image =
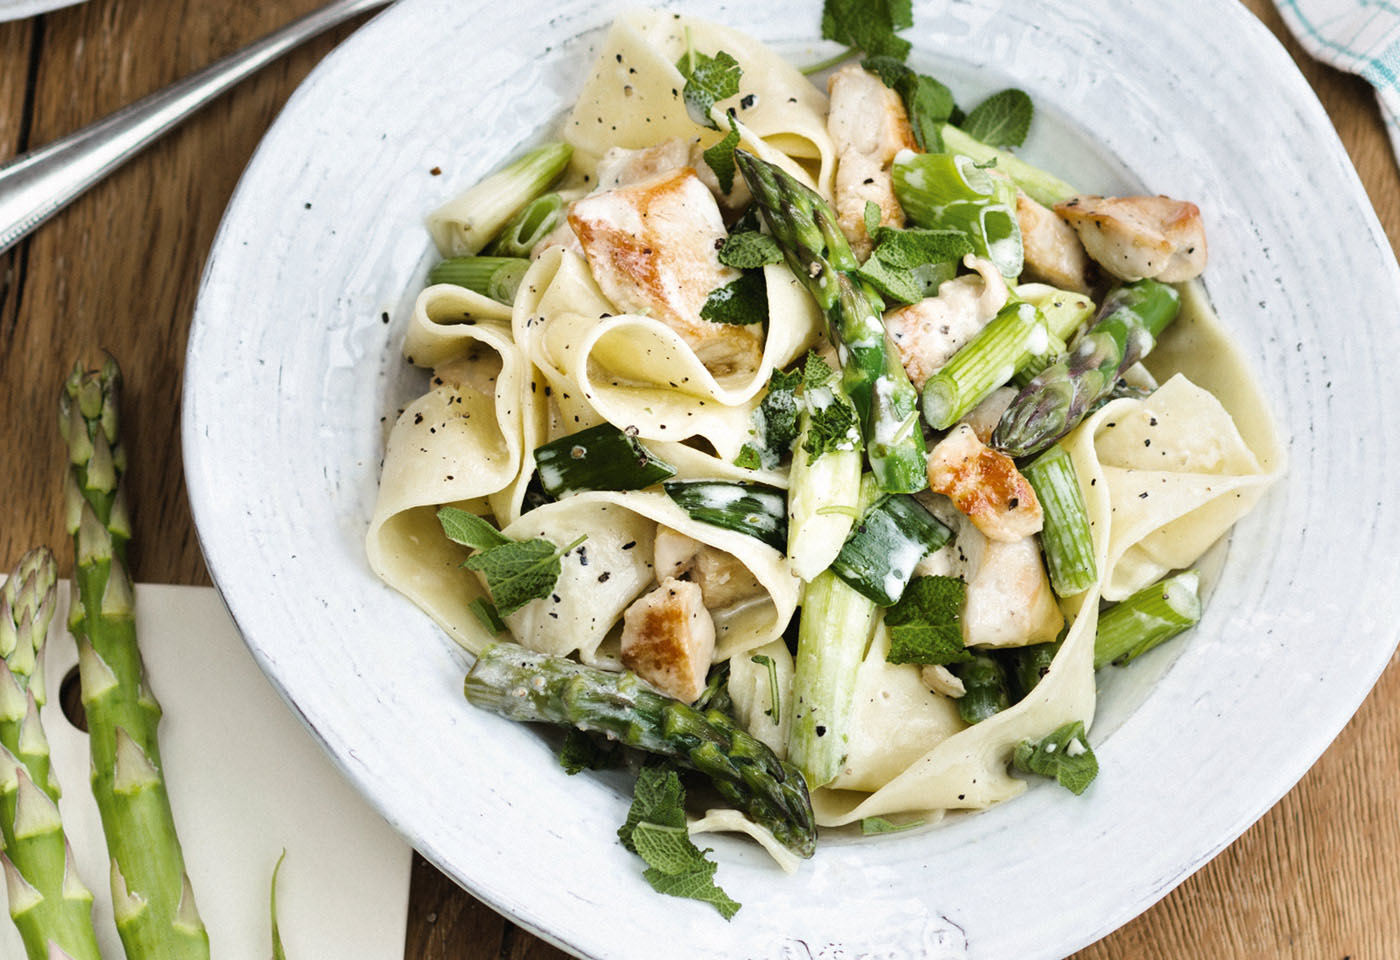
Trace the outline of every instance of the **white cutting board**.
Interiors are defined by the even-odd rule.
[[[136,589],[138,632],[152,687],[164,710],[159,737],[170,796],[198,906],[209,932],[214,960],[265,960],[270,957],[269,888],[272,870],[284,847],[287,855],[279,879],[279,926],[289,960],[402,960],[412,851],[345,781],[255,665],[214,589],[139,584]],[[104,958],[119,960],[124,955],[112,921],[106,852],[97,811],[88,788],[87,736],[68,722],[59,706],[58,688],[76,661],[76,647],[66,632],[68,584],[60,583],[58,608],[47,647],[48,703],[42,713],[56,772],[64,792],[60,807],[82,878],[95,895],[94,917]],[[0,959],[19,960],[25,953],[7,912],[0,919]]]

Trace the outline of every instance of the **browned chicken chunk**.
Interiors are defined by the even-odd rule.
[[[927,469],[931,489],[946,496],[989,539],[1007,542],[1018,540],[1040,531],[1043,525],[1042,510],[1029,483],[1017,469],[1011,458],[984,445],[977,437],[972,427],[960,423],[929,454]]]
[[[1023,245],[1025,278],[1050,284],[1056,287],[1082,293],[1089,292],[1087,255],[1077,233],[1070,225],[1053,211],[1035,201],[1022,191],[1018,191],[1016,212]]]
[[[1207,259],[1206,237],[1199,210],[1195,204],[1175,200],[1164,196],[1105,197],[1075,196],[1054,208],[1074,229],[1089,256],[1110,274],[1126,281],[1148,277],[1169,283],[1181,282],[1195,278],[1203,272]]]
[[[880,209],[880,225],[899,227],[904,223],[903,212],[895,198],[890,167],[896,152],[917,147],[899,94],[857,64],[851,63],[834,73],[828,81],[830,100],[828,129],[837,153],[835,184],[835,203],[840,227],[861,260],[870,253],[871,243],[865,227],[866,202],[874,202]]]
[[[621,643],[621,659],[624,666],[663,693],[688,703],[697,699],[704,690],[715,643],[715,632],[712,618],[703,604],[699,585],[666,577],[659,587],[638,599],[625,611]]]
[[[677,332],[714,374],[750,373],[758,369],[762,352],[762,324],[738,325],[710,322],[699,315],[711,291],[740,277],[739,271],[719,263],[716,248],[727,236],[716,200],[689,166],[624,187],[593,194],[574,203],[567,221],[578,239],[600,288],[613,303],[629,312],[648,314]]]
[[[940,285],[936,296],[888,312],[884,319],[908,375],[918,389],[993,318],[1006,302],[1009,293],[1005,281],[991,261],[967,257],[967,263],[976,273],[955,278]]]

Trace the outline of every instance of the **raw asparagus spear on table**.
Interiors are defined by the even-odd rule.
[[[127,458],[119,439],[119,369],[110,357],[99,371],[74,370],[61,391],[59,425],[70,459],[65,492],[66,524],[74,539],[75,565],[68,627],[78,644],[82,697],[88,725],[93,788],[111,861],[111,884],[116,925],[129,960],[208,960],[209,940],[197,910],[167,796],[157,738],[161,709],[147,685],[133,618],[133,592],[125,557],[131,530],[122,483]]]
[[[829,338],[838,347],[842,368],[842,385],[860,415],[868,458],[882,490],[910,494],[927,487],[924,440],[918,421],[918,396],[887,334],[879,310],[853,274],[860,264],[838,225],[836,214],[819,195],[780,169],[738,149],[734,156],[763,218],[796,277],[804,284],[826,316]]]
[[[54,613],[57,572],[53,554],[46,547],[28,551],[0,590],[0,723],[0,850],[11,916],[19,931],[29,960],[100,960],[92,920],[93,897],[77,873],[56,805],[61,791],[51,774],[49,750],[38,712],[45,699],[43,652],[48,628]]]
[[[716,710],[702,712],[682,702],[653,691],[633,673],[599,670],[564,658],[535,653],[515,643],[501,642],[485,648],[465,678],[464,692],[471,704],[520,722],[544,722],[604,734],[628,746],[665,757],[708,776],[722,797],[745,811],[754,822],[769,829],[780,842],[803,857],[811,857],[815,843],[815,825],[806,783],[795,768],[777,758],[767,746],[746,733],[732,718]]]

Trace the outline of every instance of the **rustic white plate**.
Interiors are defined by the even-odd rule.
[[[946,77],[965,103],[1011,81],[1031,92],[1040,108],[1027,156],[1102,192],[1145,187],[1198,202],[1211,225],[1210,288],[1220,313],[1246,346],[1291,444],[1291,472],[1237,530],[1206,616],[1195,635],[1110,678],[1094,733],[1103,773],[1082,799],[1046,784],[1005,806],[912,835],[828,843],[794,878],[783,877],[751,845],[717,840],[721,883],[745,908],[728,924],[708,906],[654,895],[613,835],[628,805],[625,779],[564,776],[538,733],[466,707],[460,691],[467,660],[422,613],[374,579],[362,557],[387,422],[422,382],[397,353],[407,305],[431,257],[421,216],[506,158],[569,105],[602,26],[623,3],[568,0],[543,6],[402,0],[328,58],[291,101],[244,175],[211,254],[188,351],[183,440],[189,491],[210,569],[257,659],[363,793],[427,856],[488,903],[568,949],[593,957],[666,957],[1058,957],[1101,936],[1150,905],[1235,838],[1295,783],[1351,716],[1393,651],[1400,611],[1400,502],[1382,492],[1400,465],[1397,447],[1400,278],[1385,239],[1323,109],[1274,39],[1234,0],[1125,5],[1111,0],[933,0],[917,4],[914,63]],[[817,2],[758,4],[704,0],[685,9],[747,29],[802,62],[820,57]]]
[[[78,4],[84,0],[0,0],[0,22],[25,18],[61,8]]]

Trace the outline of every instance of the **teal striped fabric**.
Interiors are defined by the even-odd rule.
[[[1361,76],[1375,87],[1388,134],[1396,154],[1400,159],[1400,3],[1389,0],[1274,0],[1290,30],[1311,55],[1342,70]]]

